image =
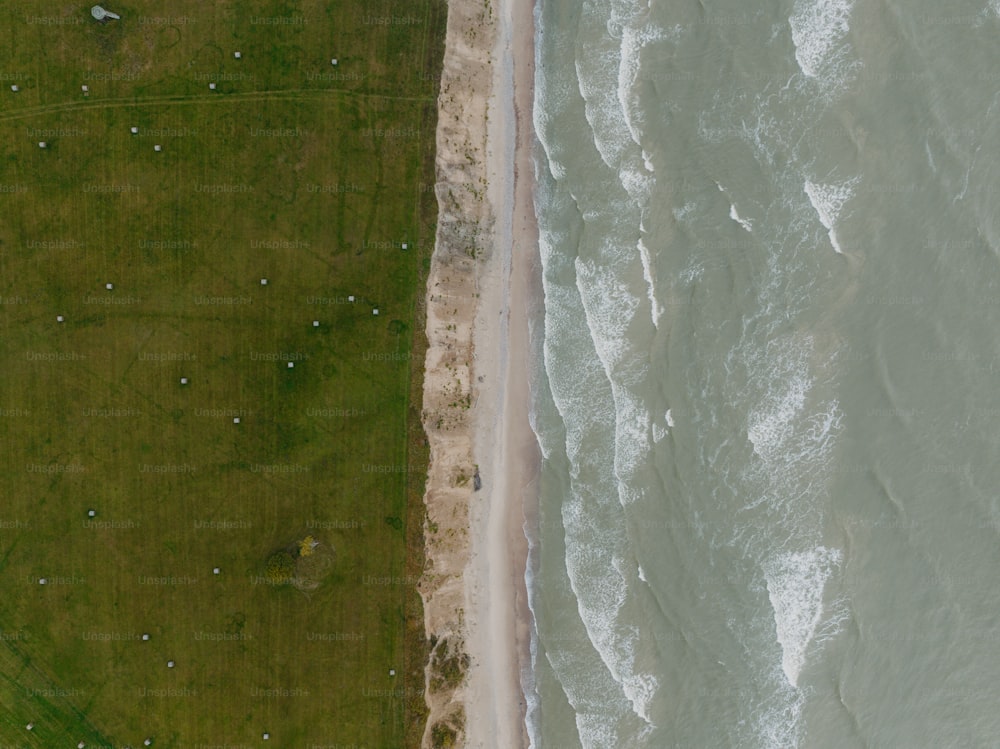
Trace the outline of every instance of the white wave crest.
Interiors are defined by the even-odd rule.
[[[651,316],[654,327],[659,327],[659,323],[665,313],[665,309],[662,303],[658,298],[655,280],[656,280],[655,260],[653,254],[641,236],[637,243],[643,270],[643,274],[647,287],[647,294],[651,307]]]
[[[837,399],[818,395],[822,390],[814,390],[819,372],[814,370],[815,344],[810,336],[792,335],[774,339],[747,361],[749,371],[754,380],[768,383],[766,390],[748,407],[747,436],[760,461],[750,468],[754,488],[744,509],[748,511],[764,512],[770,540],[776,543],[783,534],[797,545],[818,543],[815,511],[819,500],[827,489],[830,468],[843,417]]]
[[[807,77],[837,83],[842,82],[846,72],[844,69],[849,48],[846,38],[849,30],[849,21],[853,5],[852,0],[797,0],[789,22],[795,50],[795,58],[801,70]]]
[[[644,48],[656,42],[669,40],[668,35],[660,28],[647,23],[626,23],[622,30],[618,76],[617,97],[634,142],[640,146],[640,141],[643,109],[635,102],[630,100],[631,93],[638,79],[641,68],[641,55]],[[644,159],[647,165],[649,159]]]
[[[622,506],[635,498],[617,479],[618,470],[629,470],[647,452],[652,421],[639,400],[611,381],[610,372],[619,378],[629,370],[621,365],[629,357],[620,340],[639,300],[595,261],[576,260],[577,283],[560,285],[549,274],[552,259],[543,254],[546,313],[545,361],[553,398],[565,426],[566,449],[573,487],[561,510],[567,545],[565,562],[570,586],[576,598],[579,617],[603,667],[590,661],[585,666],[592,678],[607,679],[608,687],[602,691],[605,714],[625,711],[646,722],[657,685],[653,676],[636,671],[635,652],[641,633],[622,627],[622,609],[628,600],[634,574],[623,553],[628,544],[623,523]],[[578,718],[581,736],[591,736],[595,728],[584,718],[597,706],[586,684],[567,691]],[[587,660],[578,654],[567,660],[564,669],[577,671]],[[602,738],[584,739],[585,746],[605,746]],[[606,728],[614,746],[618,729],[609,724]],[[615,433],[608,433],[608,424],[615,424]],[[586,314],[578,312],[582,302]]]
[[[768,594],[773,610],[777,638],[782,650],[782,668],[789,684],[796,688],[806,657],[806,653],[823,615],[823,596],[826,582],[841,564],[842,551],[818,546],[810,551],[782,553],[767,561],[764,566]]]
[[[839,183],[817,183],[807,180],[804,184],[804,189],[823,226],[827,229],[829,237],[835,251],[842,254],[842,250],[837,240],[836,231],[836,225],[846,203],[852,198],[860,178],[856,177]]]
[[[762,749],[796,749],[800,746],[801,726],[801,719],[806,700],[806,692],[783,682],[777,689],[776,699],[772,703],[761,710],[755,725],[755,732],[760,739]]]
[[[611,46],[608,38],[597,40],[587,54],[576,58],[576,70],[580,96],[585,100],[585,117],[590,127],[594,145],[606,165],[613,170],[618,170],[626,154],[626,146],[633,145],[629,124],[618,100],[616,71],[620,62],[620,51]]]
[[[739,224],[748,232],[752,232],[752,223],[747,219],[743,219],[738,213],[734,204],[731,204],[730,215],[729,213],[730,218]]]
[[[631,673],[624,679],[623,690],[633,706],[633,711],[649,725],[653,725],[649,709],[659,687],[659,681],[653,674]]]
[[[614,371],[626,356],[628,346],[627,329],[640,305],[640,300],[618,276],[627,259],[623,258],[615,264],[621,266],[616,268],[590,260],[578,259],[576,264],[578,287],[587,319],[587,324],[600,360],[611,379]],[[613,255],[610,250],[605,256]]]

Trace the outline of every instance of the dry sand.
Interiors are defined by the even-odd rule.
[[[531,622],[524,579],[527,545],[524,533],[525,508],[532,509],[539,451],[528,421],[528,317],[539,301],[537,230],[534,223],[531,110],[534,69],[532,3],[528,0],[500,0],[499,6],[474,0],[450,0],[437,138],[438,231],[428,286],[427,309],[428,350],[425,364],[424,419],[432,451],[427,491],[427,569],[421,584],[428,637],[461,648],[471,657],[466,681],[456,687],[434,688],[434,657],[428,671],[429,720],[424,745],[430,747],[430,729],[439,720],[464,729],[459,746],[514,748],[527,745],[521,675],[528,663]],[[480,491],[473,490],[477,467],[483,481]]]

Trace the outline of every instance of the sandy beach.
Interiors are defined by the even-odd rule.
[[[424,745],[430,747],[435,726],[444,725],[457,732],[459,745],[470,747],[527,747],[522,676],[529,663],[531,623],[524,576],[527,553],[525,510],[531,510],[538,467],[538,447],[529,423],[528,318],[540,296],[537,230],[534,221],[531,110],[533,91],[533,9],[530,0],[504,0],[497,6],[452,0],[449,11],[437,139],[438,234],[428,285],[424,417],[432,454],[427,489],[427,569],[421,585],[427,632],[435,646],[428,669],[429,720]],[[461,684],[441,684],[442,661],[468,655],[466,677]]]

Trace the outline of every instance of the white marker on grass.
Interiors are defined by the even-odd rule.
[[[212,82],[210,82],[209,85],[209,89],[212,90],[216,90],[216,83]]]
[[[60,315],[58,315],[57,318],[57,322],[61,323],[64,322],[64,316]]]
[[[133,126],[129,129],[132,134],[138,134],[139,130],[139,128],[135,126]]]
[[[143,633],[141,638],[143,641],[147,641],[150,639],[150,635],[147,633]]]
[[[19,91],[19,87],[15,84],[12,84],[10,87],[11,91],[16,93],[17,92]]]
[[[154,144],[154,151],[159,152],[163,151],[162,150],[162,146],[160,144],[156,144],[155,146]]]
[[[169,660],[167,663],[167,667],[172,669],[175,665],[175,663],[173,660]]]
[[[234,58],[237,59],[241,59],[241,55],[242,56],[240,51],[235,51],[234,54]]]
[[[314,328],[315,327],[319,327],[320,326],[320,322],[318,320],[314,320],[312,324]]]
[[[184,377],[181,377],[180,379],[180,383],[181,385],[185,385],[188,384],[188,378]]]
[[[260,285],[265,286],[268,284],[268,279],[266,278],[261,278],[260,281]]]
[[[106,19],[111,19],[120,20],[120,16],[117,14],[106,10],[96,4],[91,11],[93,17],[99,21],[103,21]]]
[[[239,424],[240,422],[240,417],[234,417],[233,419],[233,423],[235,424]]]
[[[290,368],[294,368],[294,362],[288,362],[287,364],[287,368],[292,369]]]
[[[38,142],[38,148],[44,149],[47,147],[47,143],[43,141]]]
[[[96,511],[92,509],[88,510],[88,517],[92,518],[96,516]]]
[[[106,283],[105,286],[107,290],[113,290],[113,284],[111,283]]]

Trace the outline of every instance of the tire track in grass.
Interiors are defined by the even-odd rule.
[[[55,113],[132,107],[136,108],[169,105],[219,105],[237,103],[251,103],[272,101],[305,102],[336,96],[353,97],[370,101],[382,100],[400,102],[435,103],[434,97],[409,97],[359,92],[343,89],[331,89],[325,91],[293,89],[273,91],[258,91],[219,95],[166,95],[121,99],[97,100],[83,102],[73,101],[30,107],[0,114],[0,123]]]

